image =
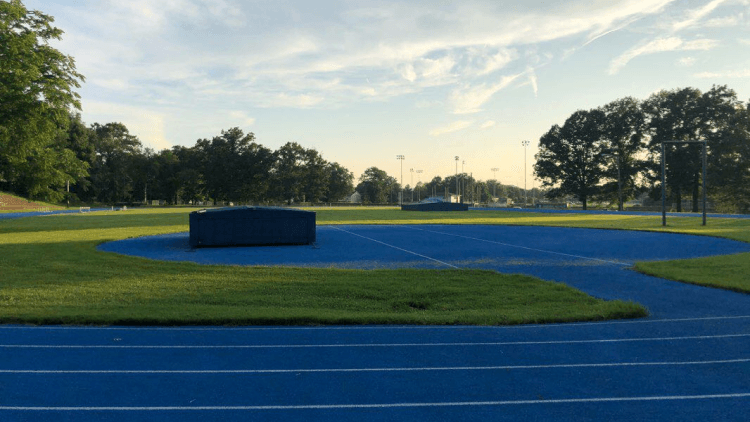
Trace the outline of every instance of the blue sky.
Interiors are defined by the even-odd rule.
[[[25,0],[26,7],[52,15],[65,34],[56,47],[73,56],[86,81],[80,91],[85,123],[121,121],[147,146],[158,150],[176,145],[192,146],[197,139],[217,136],[221,130],[237,126],[256,135],[258,142],[274,150],[290,140],[320,151],[327,160],[341,163],[359,177],[367,167],[375,166],[400,179],[402,154],[404,184],[454,174],[458,155],[458,168],[483,180],[496,177],[502,182],[523,186],[524,156],[523,140],[531,141],[526,153],[528,188],[532,187],[531,168],[539,137],[578,109],[590,109],[629,95],[641,99],[662,89],[693,87],[706,90],[715,84],[734,88],[743,102],[750,98],[750,0],[679,1],[663,0],[469,1],[282,1],[200,0]],[[419,176],[409,170],[424,170]]]

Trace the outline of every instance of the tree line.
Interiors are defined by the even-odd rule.
[[[701,186],[706,183],[709,197],[718,209],[730,212],[750,212],[750,111],[747,105],[738,100],[736,92],[726,86],[714,86],[706,92],[693,88],[662,90],[641,101],[631,97],[622,98],[595,109],[575,111],[561,126],[555,125],[540,138],[534,171],[551,199],[570,194],[580,200],[585,210],[590,200],[626,201],[644,193],[655,199],[661,196],[661,148],[664,141],[707,141],[707,181],[702,180],[701,144],[682,143],[666,144],[665,176],[668,201],[682,211],[682,201],[687,198],[691,203],[691,211],[698,212]]]
[[[274,151],[258,143],[253,133],[244,133],[240,128],[231,128],[210,139],[198,139],[193,147],[177,146],[159,151],[144,147],[137,137],[129,133],[127,127],[121,123],[94,124],[87,127],[78,114],[70,114],[67,130],[58,134],[58,142],[74,154],[82,169],[79,177],[66,182],[64,192],[60,189],[48,192],[52,199],[91,203],[141,203],[156,199],[170,204],[205,202],[268,203],[335,202],[353,192],[353,174],[340,164],[326,161],[317,150],[305,148],[294,142],[289,142]],[[5,181],[15,193],[34,195],[20,179]]]

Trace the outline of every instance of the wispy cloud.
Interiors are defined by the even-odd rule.
[[[432,136],[439,136],[448,133],[459,131],[469,127],[473,125],[474,121],[457,121],[445,126],[436,128],[428,133]]]
[[[704,79],[717,79],[740,78],[750,78],[750,69],[744,69],[742,70],[733,71],[713,72],[704,72],[696,73],[693,77]]]
[[[499,82],[491,85],[482,84],[477,86],[458,89],[453,92],[452,99],[454,106],[454,114],[471,114],[481,111],[481,106],[491,99],[494,94],[506,87],[526,72],[517,74],[502,77]]]
[[[613,75],[617,73],[633,59],[640,56],[662,52],[677,51],[710,50],[718,45],[718,41],[710,39],[700,39],[689,41],[684,41],[678,37],[670,37],[668,38],[660,38],[639,46],[633,47],[611,61],[608,70],[608,74]]]
[[[487,129],[496,125],[496,122],[493,120],[489,120],[480,125],[480,129]]]
[[[246,113],[242,111],[232,111],[228,114],[231,118],[242,126],[251,126],[255,124],[256,118],[248,117]]]
[[[683,20],[676,22],[672,25],[672,30],[676,32],[682,30],[695,26],[700,22],[700,20],[707,16],[723,3],[727,0],[714,0],[701,7],[688,12],[687,17]]]
[[[689,67],[694,65],[696,61],[697,60],[693,57],[683,57],[678,60],[678,65],[685,67]]]
[[[527,72],[529,76],[529,81],[531,85],[535,97],[537,97],[538,93],[538,83],[536,74],[533,68],[529,68]]]

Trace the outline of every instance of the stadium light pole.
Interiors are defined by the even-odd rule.
[[[401,162],[401,189],[399,205],[403,205],[403,161],[405,160],[405,156],[403,155],[397,155],[397,159]]]
[[[500,169],[496,167],[492,168],[491,171],[493,171],[493,181],[494,179],[493,188],[493,197],[496,197],[496,184],[497,186],[496,172]]]
[[[414,190],[413,179],[414,169],[412,168],[410,168],[410,176],[411,197],[410,201],[413,202],[413,194]]]
[[[423,173],[423,170],[418,169],[416,172],[418,175],[418,185],[422,184],[421,183],[421,173]],[[421,192],[421,188],[418,192],[418,201],[422,200],[421,199],[420,196]]]
[[[460,177],[461,183],[460,201],[462,204],[463,202],[464,197],[463,193],[464,194],[466,190],[464,174],[464,170],[465,160],[462,160],[462,173]]]
[[[456,166],[455,174],[456,184],[456,195],[460,194],[459,193],[459,185],[458,180],[457,167],[459,159],[459,156],[455,156]]]
[[[522,145],[524,148],[524,188],[525,196],[524,204],[525,206],[528,201],[527,200],[527,188],[526,179],[527,175],[526,158],[526,148],[529,144],[529,141],[525,140],[523,142],[522,140]]]

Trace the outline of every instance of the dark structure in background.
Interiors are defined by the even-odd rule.
[[[460,203],[440,202],[434,202],[432,203],[422,203],[402,205],[400,210],[409,211],[468,211],[469,204]]]
[[[202,247],[275,245],[308,244],[316,242],[316,212],[293,209],[270,207],[255,207],[245,206],[238,207],[211,209],[206,209],[193,212],[189,214],[190,232],[189,240],[191,248]]]

